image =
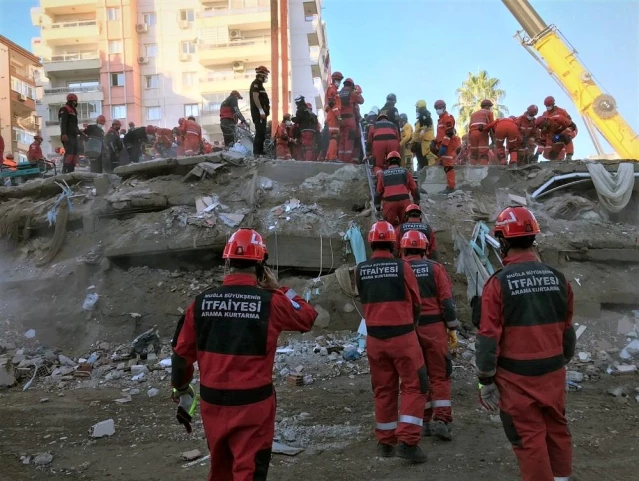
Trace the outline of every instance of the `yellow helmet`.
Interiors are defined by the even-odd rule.
[[[417,109],[424,108],[428,107],[425,100],[418,100],[415,105]]]

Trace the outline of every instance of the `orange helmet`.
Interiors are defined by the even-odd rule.
[[[490,99],[486,99],[481,101],[481,108],[488,108],[493,107],[494,104],[493,103]]]
[[[547,96],[544,101],[544,105],[547,107],[555,105],[555,100],[553,96]]]
[[[332,80],[337,80],[341,81],[344,77],[342,73],[338,71],[334,72],[333,72],[331,76]]]
[[[267,67],[263,66],[257,66],[259,67],[255,68],[255,73],[258,75],[268,75],[270,72]]]
[[[112,121],[112,127],[115,128],[119,129],[121,126],[122,125],[120,120],[116,119]]]
[[[529,236],[540,234],[540,227],[535,217],[531,211],[521,205],[504,209],[497,217],[495,223],[494,233],[496,237],[502,237],[506,239]]]
[[[437,109],[446,109],[446,103],[442,100],[437,100],[434,105],[434,108]]]
[[[421,218],[422,212],[422,211],[419,205],[417,204],[411,204],[406,208],[405,212],[405,216],[407,217],[412,213],[419,213],[419,214]]]
[[[104,125],[106,123],[106,119],[104,115],[99,115],[96,119],[96,123],[102,125]]]
[[[388,163],[401,163],[401,157],[398,151],[392,151],[387,155],[386,159]]]
[[[309,102],[308,102],[305,104],[308,109],[312,110],[312,104]]]
[[[354,86],[354,82],[352,78],[346,78],[343,83],[346,85]]]
[[[422,232],[414,230],[410,230],[403,235],[400,242],[400,247],[402,250],[407,249],[416,249],[420,250],[427,251],[429,246],[429,241],[427,237]]]
[[[538,108],[537,106],[533,104],[528,107],[526,113],[529,116],[536,116],[538,113]]]
[[[78,98],[76,94],[70,93],[66,96],[66,98],[67,102],[72,101],[78,101]]]
[[[372,244],[380,242],[389,243],[396,243],[396,233],[394,227],[389,222],[385,221],[377,221],[371,228],[368,235],[368,242]]]
[[[156,127],[151,125],[148,125],[146,128],[146,133],[149,135],[154,135],[156,132]]]
[[[241,228],[230,237],[224,249],[223,254],[223,259],[234,259],[260,262],[263,261],[265,254],[265,245],[261,235],[253,229],[245,228]]]

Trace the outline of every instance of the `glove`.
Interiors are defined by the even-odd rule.
[[[183,425],[188,433],[192,433],[191,421],[197,406],[197,397],[192,386],[189,383],[188,387],[183,390],[173,389],[172,398],[178,405],[176,417],[179,423]]]
[[[457,332],[456,330],[448,330],[448,350],[452,352],[453,351],[455,351],[458,345],[458,341]]]
[[[61,136],[61,141],[64,142],[68,142],[69,138],[69,137],[65,134]]]
[[[440,157],[445,155],[447,151],[447,146],[444,146],[442,145],[439,150],[438,155]]]
[[[494,381],[489,384],[484,385],[479,383],[480,395],[480,404],[488,411],[495,412],[499,409],[500,395],[499,391]]]

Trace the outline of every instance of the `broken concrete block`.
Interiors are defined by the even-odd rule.
[[[102,421],[92,426],[89,432],[92,438],[101,438],[107,436],[112,436],[115,432],[115,427],[113,418],[108,420]]]
[[[53,459],[53,455],[51,453],[45,452],[46,453],[41,453],[35,456],[33,460],[33,463],[37,465],[42,466],[47,465],[51,463]]]
[[[190,461],[194,460],[201,457],[202,455],[200,451],[196,449],[193,450],[185,452],[183,452],[181,456],[183,460]]]
[[[583,381],[585,375],[577,371],[567,371],[566,375],[566,379],[569,381],[574,382],[579,382]]]
[[[147,396],[150,398],[152,398],[158,395],[160,391],[156,388],[152,388],[147,391]]]
[[[96,192],[96,196],[103,196],[107,194],[110,188],[110,184],[108,179],[105,175],[104,177],[96,177],[94,180],[94,185]]]
[[[592,358],[591,353],[587,352],[580,352],[579,351],[578,356],[579,361],[584,362],[590,362]]]
[[[508,194],[509,199],[514,203],[523,206],[527,206],[527,201],[525,197],[518,196],[513,194]]]
[[[131,366],[131,372],[133,376],[143,373],[143,374],[147,374],[150,372],[149,371],[146,365],[135,365]]]
[[[314,326],[320,328],[328,328],[330,324],[330,314],[325,309],[318,305],[314,306],[314,307],[318,314],[317,318],[316,318]]]
[[[16,382],[13,364],[11,363],[11,359],[7,357],[2,357],[0,360],[0,388],[13,386]]]
[[[58,357],[59,362],[61,366],[65,366],[74,367],[77,365],[73,360],[61,354]]]

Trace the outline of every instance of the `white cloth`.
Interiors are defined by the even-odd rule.
[[[634,164],[630,162],[624,163],[620,163],[616,174],[612,174],[606,170],[601,163],[592,162],[587,164],[587,167],[598,195],[599,200],[602,206],[608,211],[612,213],[617,213],[624,209],[630,200],[634,186],[635,181],[634,172]]]

